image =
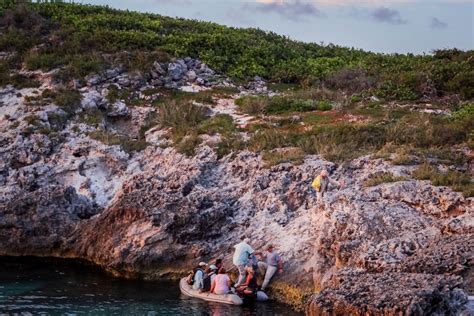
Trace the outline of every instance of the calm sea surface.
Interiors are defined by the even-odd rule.
[[[182,296],[177,282],[158,282],[132,281],[114,278],[91,267],[64,262],[50,261],[23,258],[19,260],[10,258],[0,258],[0,315],[151,315],[286,315],[301,315],[293,311],[287,306],[273,302],[257,303],[247,306],[233,306],[207,302]]]

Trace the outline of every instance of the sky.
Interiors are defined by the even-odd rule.
[[[296,40],[344,46],[385,53],[412,53],[417,54],[430,53],[435,49],[456,48],[466,50],[474,49],[474,0],[119,0],[81,0],[76,2],[105,5],[120,9],[156,13],[167,16],[187,18],[214,22],[225,25],[237,27],[254,27],[284,35]]]

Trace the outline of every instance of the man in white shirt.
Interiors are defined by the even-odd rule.
[[[248,243],[249,240],[242,236],[240,243],[234,246],[235,250],[233,257],[233,264],[238,268],[239,274],[238,282],[234,285],[237,286],[245,282],[246,274],[245,267],[249,260],[249,255],[251,255],[254,251]]]

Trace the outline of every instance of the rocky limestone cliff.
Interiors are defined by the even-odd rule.
[[[35,106],[25,105],[25,96],[33,94],[31,89],[13,90],[9,88],[1,91],[0,186],[0,255],[27,255],[65,257],[86,259],[118,275],[145,278],[176,277],[186,272],[198,261],[224,257],[226,265],[231,266],[232,247],[242,234],[251,238],[253,247],[259,249],[271,242],[284,258],[285,272],[274,279],[270,291],[271,295],[298,308],[306,308],[310,315],[382,315],[455,314],[467,303],[467,293],[473,293],[474,229],[474,201],[444,187],[434,187],[427,181],[410,179],[411,166],[394,166],[384,160],[362,157],[340,167],[317,156],[306,156],[301,166],[284,163],[267,169],[259,153],[243,151],[219,159],[211,147],[202,144],[193,158],[187,157],[170,148],[160,148],[161,130],[151,130],[146,136],[149,145],[143,151],[128,153],[117,146],[106,145],[89,137],[90,127],[74,120],[65,123],[64,128],[50,135],[36,131],[25,133],[26,118],[32,114],[40,119],[39,126],[48,126],[61,111],[56,105]],[[311,180],[323,168],[333,170],[333,177],[346,183],[344,190],[333,190],[326,196],[324,205],[318,205],[310,187]],[[150,106],[122,107],[109,110],[126,118],[130,128],[140,126]],[[363,182],[377,172],[389,172],[406,180],[367,188]],[[101,95],[96,86],[82,88],[82,109],[100,106]],[[52,85],[45,79],[40,91]],[[181,71],[181,75],[195,78],[192,73]],[[150,80],[161,80],[158,73]]]

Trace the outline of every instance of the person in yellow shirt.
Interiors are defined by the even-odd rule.
[[[312,187],[316,190],[317,194],[317,199],[318,203],[322,203],[324,195],[329,189],[329,185],[333,185],[338,187],[340,189],[342,188],[344,184],[342,181],[340,182],[334,180],[329,177],[329,172],[325,169],[323,169],[320,174],[316,177],[312,183]]]

